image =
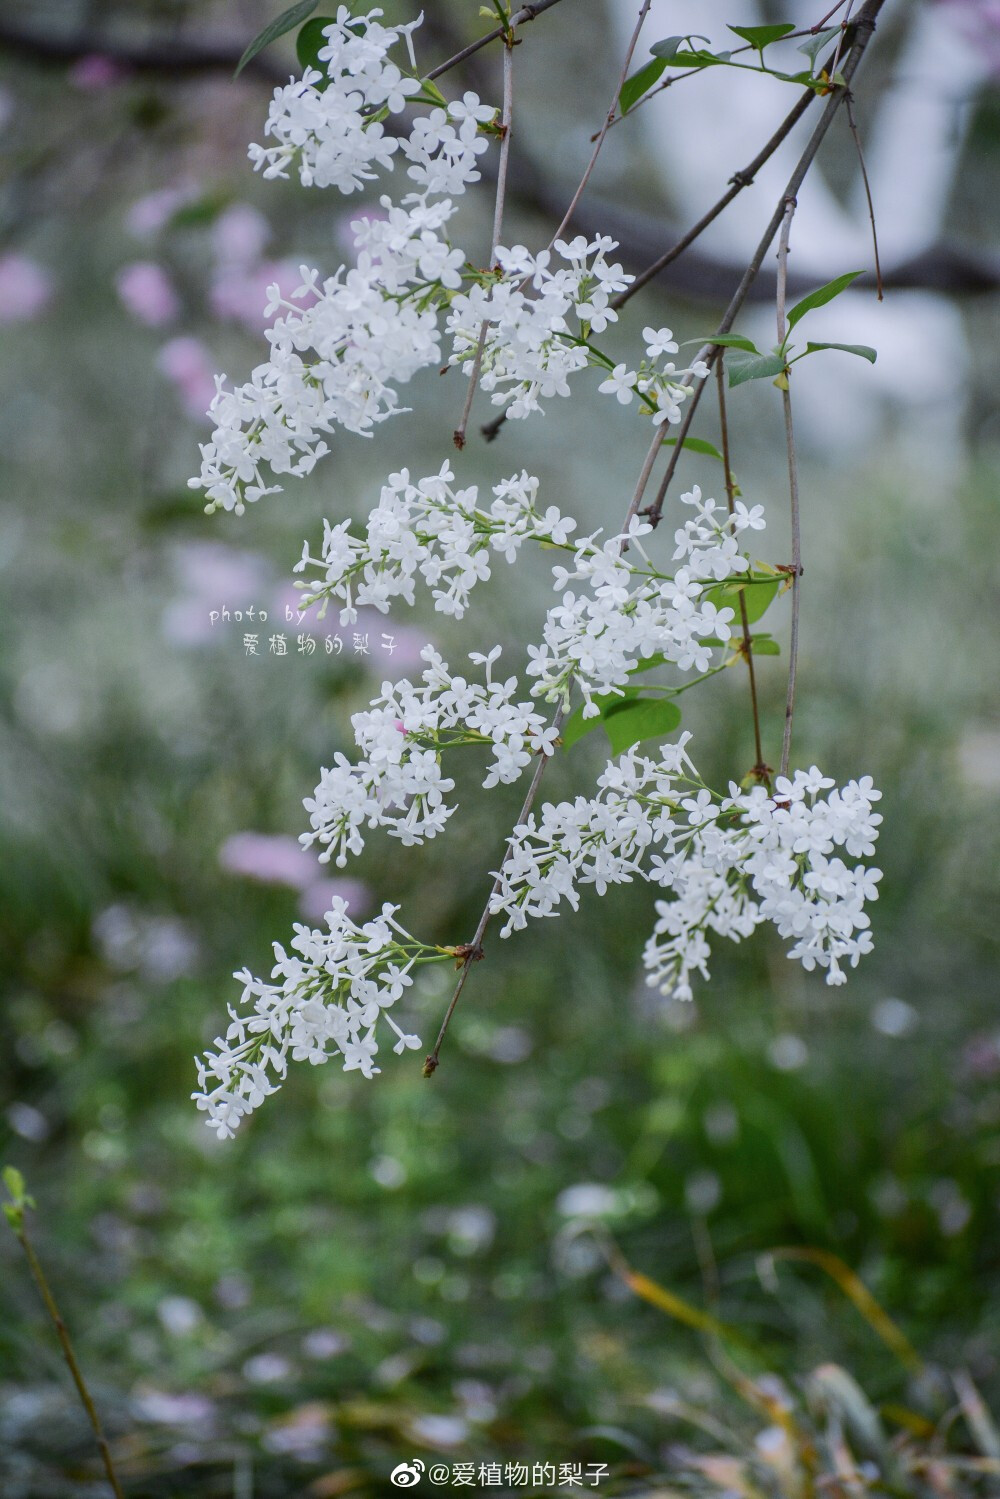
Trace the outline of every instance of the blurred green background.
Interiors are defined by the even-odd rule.
[[[867,394],[868,365],[802,378],[806,579],[796,758],[842,778],[869,772],[884,792],[875,952],[839,991],[801,973],[767,935],[725,952],[693,1005],[664,1008],[643,988],[638,959],[652,920],[652,893],[628,886],[490,949],[475,971],[431,1083],[414,1057],[388,1058],[377,1082],[301,1067],[233,1142],[219,1146],[191,1105],[192,1056],[218,1033],[239,966],[266,970],[270,946],[324,894],[288,855],[321,762],[350,744],[349,717],[429,639],[451,659],[503,639],[512,653],[544,614],[547,562],[498,569],[461,625],[426,611],[363,622],[370,649],[304,652],[284,618],[292,563],[326,516],[361,515],[388,471],[438,469],[462,399],[457,375],[414,382],[412,406],[368,444],[344,435],[317,474],[238,519],[203,515],[192,491],[204,387],[217,367],[240,379],[262,356],[262,287],[306,258],[331,269],[349,250],[353,203],[258,181],[244,160],[269,96],[263,68],[231,82],[231,61],[274,9],[255,3],[48,4],[0,7],[0,409],[2,649],[0,660],[0,960],[4,997],[2,1158],[22,1168],[39,1204],[33,1233],[111,1431],[129,1495],[376,1494],[404,1457],[604,1462],[612,1492],[793,1493],[758,1432],[782,1427],[745,1403],[729,1361],[815,1416],[817,1365],[849,1368],[893,1432],[991,1457],[952,1381],[963,1370],[989,1401],[999,1397],[997,1281],[1000,1205],[1000,1025],[996,1006],[1000,753],[996,681],[998,599],[996,296],[989,284],[899,295],[932,299],[964,354],[959,368],[927,336],[918,392]],[[11,1499],[104,1493],[86,1428],[15,1240],[0,1239],[0,1491]],[[621,55],[606,9],[567,3],[534,24],[518,52],[519,112],[560,144],[523,155],[510,232],[535,245],[549,233],[538,203],[573,191]],[[594,527],[619,514],[646,440],[634,413],[587,394],[461,455],[462,481],[490,482],[523,466],[542,478],[542,496]],[[351,873],[355,901],[399,900],[411,931],[444,943],[470,936],[520,792],[470,795],[443,839],[409,852],[376,838]],[[1000,196],[1000,97],[984,72],[934,81],[958,106],[946,219],[949,242],[986,256],[995,244]],[[734,461],[745,497],[769,510],[768,557],[782,561],[785,487],[777,396],[764,381],[733,396]],[[753,760],[744,679],[735,670],[684,702],[700,769],[721,781]],[[893,6],[857,95],[866,128],[924,11],[1000,52],[1000,29],[987,6]],[[594,194],[678,223],[685,211],[627,125],[615,131]],[[861,1276],[925,1361],[908,1370],[816,1265],[766,1261],[782,1245],[830,1250]],[[738,1330],[727,1356],[628,1291],[586,1224],[598,1221],[635,1268]],[[664,321],[686,338],[712,328],[730,283],[718,293],[656,289],[634,305],[612,345]],[[487,25],[466,0],[434,6],[419,55],[429,65]],[[550,797],[587,785],[601,758],[593,735],[551,770]],[[440,1022],[448,976],[434,970],[413,994],[412,1027],[428,1040]],[[767,744],[777,757],[786,667],[777,659],[761,670]],[[970,1469],[892,1492],[989,1493],[994,1479]],[[270,611],[256,658],[245,656],[242,625],[209,617],[249,606]],[[830,140],[828,179],[842,196],[856,169],[847,131]],[[859,292],[855,315],[878,346],[882,308]],[[470,80],[496,92],[498,55],[484,54]],[[680,477],[717,485],[712,462],[690,458]],[[721,157],[697,212],[741,162]],[[466,239],[488,235],[486,193]],[[682,31],[676,3],[648,23]],[[956,416],[930,435],[921,411]],[[784,645],[787,602],[768,616]],[[738,1467],[705,1466],[721,1444]],[[288,42],[268,57],[280,76]]]

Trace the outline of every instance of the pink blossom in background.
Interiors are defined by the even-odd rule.
[[[157,365],[175,387],[188,415],[203,422],[216,390],[214,364],[208,350],[202,342],[193,336],[181,336],[171,340],[161,348],[157,357]]]
[[[233,835],[224,842],[219,852],[219,866],[232,873],[240,874],[267,884],[285,885],[304,891],[317,883],[319,867],[316,857],[300,847],[296,839],[290,836],[260,834],[248,831]]]
[[[338,633],[336,612],[328,610],[326,618],[320,622],[318,618],[319,604],[300,612],[298,606],[303,596],[302,591],[296,588],[292,582],[281,584],[273,595],[269,606],[272,610],[271,618],[275,621],[275,628],[290,630],[294,628],[302,633],[322,635],[327,632]]]
[[[242,832],[229,837],[219,850],[219,865],[226,871],[253,879],[265,884],[286,886],[301,891],[300,910],[305,919],[320,923],[335,897],[345,900],[352,919],[359,920],[372,910],[373,894],[364,881],[349,877],[322,877],[316,855],[304,850],[292,836]]]
[[[215,221],[212,232],[212,241],[215,254],[219,261],[247,266],[258,262],[271,235],[270,225],[262,213],[249,204],[236,203],[224,210]]]
[[[318,603],[299,614],[298,607],[303,592],[290,583],[284,583],[273,596],[271,617],[277,630],[293,633],[339,636],[344,644],[341,651],[330,655],[329,660],[343,663],[352,660],[363,666],[378,680],[394,680],[425,668],[421,652],[430,641],[428,634],[416,626],[400,623],[398,617],[382,614],[374,608],[360,608],[356,623],[340,626],[337,606],[332,604],[323,620],[318,619]],[[363,642],[367,636],[367,651],[355,649],[355,635]],[[384,642],[391,637],[392,649]]]
[[[179,301],[169,277],[160,265],[151,261],[141,261],[129,264],[121,269],[116,279],[116,285],[119,296],[127,310],[140,322],[149,327],[161,327],[175,319],[179,311]]]
[[[84,91],[97,91],[113,86],[121,81],[127,74],[127,70],[119,63],[106,55],[95,53],[82,57],[69,69],[68,76],[70,83],[77,88]]]
[[[198,645],[214,637],[225,639],[225,633],[211,626],[210,614],[213,610],[245,608],[251,603],[257,609],[271,587],[269,563],[257,554],[238,550],[220,543],[203,541],[186,543],[175,548],[173,557],[175,574],[183,592],[167,606],[162,619],[164,637],[180,645]]]
[[[216,317],[237,322],[252,332],[261,333],[271,320],[265,317],[265,308],[268,302],[268,288],[277,282],[282,297],[287,299],[302,281],[299,264],[291,260],[267,261],[248,267],[235,262],[220,264],[215,273],[210,290],[210,304]]]
[[[947,5],[966,36],[983,51],[994,74],[1000,74],[1000,0],[938,0],[943,4]]]
[[[345,900],[351,919],[357,922],[370,913],[374,904],[373,895],[369,887],[359,879],[347,877],[336,877],[317,881],[304,890],[300,902],[300,912],[305,919],[320,924],[335,897]]]
[[[0,323],[5,324],[31,321],[40,313],[51,298],[53,287],[51,276],[39,263],[29,257],[16,253],[0,256]]]
[[[159,232],[180,209],[197,198],[199,191],[197,184],[189,183],[159,189],[140,198],[130,205],[125,218],[126,229],[137,239],[147,239]]]

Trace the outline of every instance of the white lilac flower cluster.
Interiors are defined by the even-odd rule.
[[[544,806],[515,829],[490,908],[508,917],[502,935],[524,927],[530,917],[555,915],[563,900],[576,910],[580,885],[593,884],[601,895],[612,884],[627,883],[638,876],[672,892],[674,899],[656,902],[658,921],[643,953],[648,983],[675,999],[691,999],[691,973],[708,978],[709,932],[739,942],[765,921],[791,944],[788,955],[808,969],[825,968],[828,985],[845,982],[844,963],[854,966],[872,945],[865,903],[876,898],[881,871],[859,863],[849,866],[836,851],[855,859],[872,855],[881,817],[872,808],[881,795],[866,777],[839,790],[814,767],[777,780],[773,795],[759,785],[748,792],[731,783],[728,797],[716,796],[698,780],[686,750],[690,735],[685,734],[654,761],[633,750],[608,765],[598,781],[598,795]]]
[[[353,623],[358,606],[372,606],[386,614],[393,598],[414,605],[417,575],[430,587],[437,611],[460,619],[466,611],[474,584],[490,577],[492,556],[498,554],[513,564],[524,541],[531,539],[565,547],[577,523],[550,506],[542,513],[536,506],[538,480],[523,472],[500,482],[493,489],[494,499],[488,510],[478,508],[478,487],[456,488],[454,473],[447,461],[437,474],[411,482],[408,469],[390,476],[366,522],[364,539],[351,534],[349,520],[334,526],[325,521],[320,558],[313,558],[306,543],[295,572],[318,569],[318,576],[296,585],[304,590],[303,607],[321,601],[320,618],[330,601],[340,602],[340,624]]]
[[[471,93],[417,117],[407,135],[387,134],[383,121],[423,94],[423,85],[389,60],[389,52],[418,25],[382,26],[378,9],[357,17],[341,6],[318,55],[327,72],[307,68],[302,77],[275,91],[265,132],[277,144],[250,146],[251,161],[269,179],[296,173],[303,184],[353,193],[404,157],[412,187],[398,203],[383,194],[379,213],[355,221],[357,263],[323,279],[317,269],[301,266],[301,284],[286,298],[274,284],[267,304],[269,355],[243,384],[230,389],[220,376],[210,411],[216,430],[202,447],[201,473],[188,484],[205,492],[209,512],[219,507],[242,514],[246,505],[281,489],[268,478],[307,475],[329,450],[328,437],[338,428],[369,437],[376,425],[402,410],[397,390],[422,369],[442,363],[441,313],[452,345],[446,361],[471,373],[485,331],[480,361],[482,386],[512,419],[527,417],[548,397],[569,395],[569,375],[588,366],[611,367],[590,339],[618,319],[610,300],[635,279],[607,257],[617,244],[605,236],[562,241],[534,256],[523,245],[496,248],[496,267],[477,272],[446,234],[460,196],[475,182],[497,111]],[[664,357],[678,349],[668,329],[647,329],[647,356],[637,373],[618,365],[600,387],[627,403],[636,392],[655,422],[677,422],[693,381],[707,373],[702,363],[681,371]]]
[[[647,356],[636,370],[629,370],[625,362],[615,365],[606,379],[599,387],[600,392],[614,395],[620,404],[629,405],[636,394],[654,409],[653,424],[678,423],[681,419],[681,404],[689,396],[691,380],[707,378],[710,369],[704,361],[696,360],[691,366],[679,370],[673,362],[664,360],[665,355],[678,352],[679,346],[673,338],[672,330],[665,327],[657,329],[647,325],[643,330]]]
[[[378,1050],[377,1025],[383,1019],[397,1038],[392,1050],[398,1053],[421,1045],[417,1036],[403,1032],[388,1012],[412,983],[411,971],[417,963],[447,961],[454,953],[417,942],[394,918],[399,907],[386,903],[378,916],[359,926],[349,918],[345,901],[337,898],[327,914],[325,932],[297,924],[289,953],[275,943],[271,984],[255,978],[246,969],[235,976],[245,984],[238,1007],[230,1007],[230,1027],[198,1061],[198,1089],[192,1096],[220,1138],[231,1138],[243,1117],[252,1112],[284,1080],[289,1060],[320,1064],[340,1054],[345,1071],[357,1070],[369,1078],[380,1070],[373,1062]]]
[[[270,288],[270,356],[234,391],[219,378],[212,413],[217,424],[193,487],[206,491],[207,507],[237,511],[274,489],[273,476],[310,473],[338,426],[365,436],[400,408],[397,387],[442,358],[473,373],[508,417],[524,418],[569,391],[570,376],[587,367],[604,370],[600,390],[624,405],[639,402],[655,425],[674,423],[704,364],[677,369],[671,329],[645,327],[643,359],[613,366],[591,340],[617,319],[612,300],[633,280],[610,258],[614,241],[580,236],[533,255],[523,245],[496,249],[496,265],[477,271],[447,236],[458,198],[476,181],[497,113],[472,93],[450,103],[415,73],[410,26],[383,26],[378,9],[359,17],[343,6],[324,30],[323,67],[276,91],[267,123],[268,146],[251,146],[250,159],[265,174],[352,194],[404,159],[409,190],[356,223],[357,263],[326,278],[306,267],[289,298]],[[501,647],[468,658],[486,671],[484,683],[455,674],[430,645],[421,681],[383,682],[380,695],[352,719],[357,759],[337,753],[305,805],[311,825],[299,842],[340,867],[364,849],[364,832],[381,828],[408,846],[441,834],[455,810],[444,753],[462,745],[490,751],[483,787],[512,782],[558,747],[558,730],[537,711],[540,698],[566,711],[577,692],[588,720],[630,689],[633,675],[664,664],[706,675],[731,636],[734,613],[722,584],[773,583],[780,570],[755,571],[744,538],[765,528],[762,506],[721,505],[696,488],[680,498],[690,513],[675,533],[671,571],[661,569],[645,550],[652,523],[634,515],[620,533],[572,540],[576,522],[538,503],[538,481],[524,472],[496,484],[487,503],[445,463],[438,473],[412,482],[408,469],[390,476],[360,535],[327,521],[318,558],[305,547],[297,569],[305,603],[335,604],[345,625],[363,604],[387,612],[393,599],[412,605],[422,582],[440,612],[460,619],[496,555],[513,563],[528,540],[572,554],[552,571],[558,600],[547,612],[539,644],[528,647],[529,701],[520,701],[518,677],[493,678]],[[507,934],[579,900],[579,889],[644,880],[664,894],[644,957],[649,984],[676,998],[691,998],[693,975],[708,977],[711,937],[745,938],[767,921],[788,945],[788,955],[836,985],[872,946],[866,904],[876,898],[880,871],[861,862],[875,852],[879,794],[866,776],[839,789],[815,768],[721,796],[703,784],[688,757],[686,735],[648,757],[634,747],[605,767],[593,792],[531,812],[512,834],[491,903]],[[298,925],[288,951],[276,945],[270,983],[239,972],[244,989],[224,1037],[199,1062],[198,1106],[223,1138],[278,1085],[290,1060],[343,1059],[344,1068],[373,1076],[383,1017],[400,1052],[420,1045],[389,1015],[419,964],[469,957],[469,949],[423,945],[397,922],[393,904],[361,926],[335,898],[322,932]],[[409,102],[429,105],[405,134],[384,128]],[[389,58],[404,42],[414,77]]]
[[[529,646],[528,675],[538,678],[532,693],[567,706],[574,683],[585,696],[584,717],[596,716],[600,710],[594,696],[620,691],[640,662],[655,657],[689,671],[707,672],[712,664],[714,642],[725,643],[731,636],[732,607],[720,607],[705,596],[707,585],[749,573],[751,560],[740,551],[738,538],[744,531],[764,528],[763,509],[736,503],[733,515],[696,487],[680,499],[695,512],[675,534],[675,559],[684,563],[671,577],[654,568],[640,541],[653,530],[649,522],[634,517],[627,532],[599,544],[593,535],[577,542],[573,567],[557,566],[553,569],[555,591],[562,593],[561,603],[548,611],[540,646]]]
[[[302,267],[302,283],[288,300],[273,286],[266,315],[283,312],[267,333],[271,353],[244,385],[228,390],[221,376],[210,412],[217,425],[211,440],[202,446],[202,470],[189,484],[205,491],[209,510],[220,507],[242,513],[246,504],[276,491],[262,473],[307,475],[329,448],[325,437],[339,427],[362,435],[400,409],[396,389],[423,368],[441,361],[436,295],[447,298],[460,285],[465,253],[451,247],[443,231],[456,210],[453,198],[479,179],[478,158],[489,146],[479,131],[497,112],[470,94],[417,120],[407,138],[386,135],[380,116],[398,113],[422,86],[387,59],[390,49],[417,26],[382,27],[378,10],[357,17],[341,6],[319,54],[327,74],[308,69],[302,78],[275,92],[265,131],[277,145],[250,147],[251,160],[269,177],[284,176],[294,167],[305,186],[333,186],[349,194],[392,164],[398,150],[408,159],[407,176],[416,187],[397,204],[384,195],[381,218],[358,221],[358,263],[322,280],[318,271]]]
[[[542,399],[570,395],[569,376],[585,367],[607,363],[590,344],[590,335],[619,320],[610,299],[634,280],[618,263],[608,263],[607,255],[617,247],[615,240],[600,235],[589,241],[581,235],[568,242],[557,238],[553,247],[563,264],[553,266],[551,249],[532,255],[524,245],[497,248],[496,259],[502,276],[490,284],[476,285],[452,298],[447,328],[454,342],[450,362],[471,373],[484,327],[487,331],[480,359],[480,383],[509,419],[522,419],[541,409]],[[688,397],[691,378],[703,378],[708,368],[701,362],[681,371],[672,363],[660,364],[659,355],[678,350],[668,329],[644,331],[657,337],[639,376],[619,364],[598,388],[626,404],[638,389],[655,422],[679,422],[681,403]]]
[[[486,656],[471,654],[472,663],[486,666],[486,684],[472,682],[452,672],[432,646],[421,651],[428,664],[419,685],[406,680],[383,683],[381,696],[351,719],[360,759],[353,763],[338,751],[330,768],[324,768],[312,798],[304,802],[313,829],[299,839],[303,846],[321,845],[320,861],[345,866],[348,854],[360,854],[364,846],[363,829],[385,828],[405,845],[419,844],[441,832],[456,808],[445,800],[456,784],[442,772],[441,757],[445,748],[470,744],[490,747],[493,757],[482,783],[486,789],[517,780],[536,754],[552,755],[557,733],[530,704],[516,702],[517,677],[494,681],[491,668],[501,654],[498,646]]]
[[[415,25],[388,28],[380,25],[380,9],[355,19],[347,6],[341,6],[333,23],[323,30],[327,41],[318,54],[326,69],[306,68],[301,78],[275,90],[265,127],[265,135],[278,143],[270,148],[251,143],[248,153],[252,164],[267,178],[287,178],[293,164],[305,186],[335,187],[348,195],[378,176],[374,167],[391,167],[398,140],[386,134],[377,112],[400,113],[408,97],[420,90],[419,80],[403,76],[398,67],[387,60],[389,52],[402,35],[408,42]]]

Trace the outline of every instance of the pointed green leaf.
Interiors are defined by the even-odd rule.
[[[780,23],[778,24],[749,27],[729,25],[728,29],[748,42],[757,50],[761,50],[771,43],[780,39],[796,29],[794,23]]]
[[[240,59],[235,71],[234,77],[239,75],[242,71],[259,53],[276,40],[307,19],[315,9],[319,0],[299,0],[262,29],[245,50]]]
[[[781,580],[777,578],[751,578],[744,580],[726,582],[710,588],[703,597],[718,609],[733,608],[737,620],[741,619],[739,602],[741,593],[746,604],[748,623],[754,623],[761,618],[777,595]]]
[[[838,25],[821,31],[800,45],[797,50],[809,58],[815,68],[818,53],[838,35],[841,29]]]
[[[653,655],[639,660],[637,664],[629,673],[630,676],[635,676],[656,668],[665,665],[667,660],[665,654],[661,653],[657,653]]]
[[[574,711],[563,726],[560,733],[563,748],[569,750],[579,739],[602,725],[602,716],[605,710],[628,699],[638,696],[641,689],[638,685],[623,688],[622,693],[594,694],[593,700],[601,710],[599,715],[585,718],[583,712],[584,705]]]
[[[690,48],[683,50],[675,46],[678,38],[669,38],[666,42],[655,44],[651,49],[653,55],[662,58],[666,65],[674,67],[699,68],[715,65],[722,65],[728,63],[731,56],[729,51],[712,52],[706,48]],[[682,41],[690,42],[691,38],[686,38]]]
[[[780,656],[780,644],[772,638],[770,634],[763,633],[750,636],[753,655]]]
[[[692,437],[686,437],[681,441],[681,445],[684,450],[712,457],[720,461],[724,461],[722,453],[710,443],[703,439]],[[677,437],[669,437],[663,439],[663,445],[675,446],[679,443]]]
[[[731,388],[752,380],[773,377],[781,374],[785,367],[785,358],[780,354],[749,354],[738,351],[730,359],[728,366],[728,383]]]
[[[607,735],[612,752],[617,756],[643,740],[661,736],[673,731],[681,722],[681,711],[671,699],[639,697],[631,700],[620,701],[610,706],[603,712],[601,721]]]
[[[870,346],[835,343],[819,343],[809,342],[806,346],[806,352],[811,353],[826,350],[838,350],[850,353],[866,359],[874,365],[877,358],[877,351]]]
[[[652,55],[667,62],[671,61],[678,51],[690,49],[690,45],[693,40],[708,42],[709,38],[694,34],[690,36],[671,36],[656,43],[649,49]]]
[[[864,272],[859,270],[841,275],[810,294],[795,305],[788,314],[787,320],[789,329],[793,328],[806,313],[831,301],[842,292]]]
[[[308,67],[326,74],[326,70],[318,55],[320,49],[326,45],[327,39],[324,34],[325,28],[335,23],[335,18],[328,16],[316,16],[306,22],[296,37],[296,52],[300,65],[304,70]]]
[[[665,71],[667,64],[665,60],[658,58],[645,65],[629,78],[621,89],[619,100],[622,113],[627,113],[642,96],[655,84]]]
[[[733,333],[723,335],[706,335],[704,339],[690,341],[714,345],[725,348],[735,348],[756,354],[760,352],[750,339]]]

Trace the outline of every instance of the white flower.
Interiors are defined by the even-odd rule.
[[[306,605],[322,600],[321,617],[330,601],[340,602],[340,623],[351,623],[358,606],[373,606],[385,614],[396,597],[413,606],[416,580],[419,575],[430,588],[437,611],[460,619],[468,607],[473,586],[490,577],[490,558],[497,553],[512,564],[526,540],[542,541],[565,546],[577,523],[550,505],[542,515],[535,507],[539,481],[523,471],[495,485],[490,509],[479,508],[477,487],[458,489],[447,461],[438,473],[412,483],[407,469],[390,476],[367,520],[365,539],[352,536],[348,521],[333,526],[326,521],[320,556],[314,559],[306,547],[295,571],[318,570],[304,585]]]
[[[673,338],[672,330],[666,328],[654,329],[651,325],[643,328],[642,332],[648,354],[651,360],[655,360],[668,353],[677,352],[679,346]]]
[[[629,404],[635,394],[636,378],[636,372],[628,370],[624,362],[616,365],[607,379],[600,384],[598,388],[601,393],[614,394],[620,404]]]
[[[305,848],[318,843],[321,863],[333,860],[341,868],[364,848],[363,829],[383,829],[409,847],[440,835],[456,808],[447,800],[456,783],[442,771],[442,758],[452,745],[480,745],[492,754],[483,782],[485,788],[516,781],[538,752],[551,756],[555,749],[555,734],[532,703],[516,702],[517,677],[494,681],[491,670],[499,652],[488,654],[485,685],[473,682],[453,673],[438,653],[428,645],[421,654],[428,665],[419,684],[404,680],[383,683],[381,695],[351,719],[359,758],[353,763],[337,752],[305,805],[312,829],[299,839]]]
[[[460,101],[450,101],[448,108],[448,112],[452,119],[463,120],[470,118],[485,125],[493,120],[497,112],[493,106],[482,104],[478,94],[467,90]]]
[[[448,961],[451,953],[419,943],[394,918],[399,907],[386,903],[377,917],[359,927],[349,918],[345,901],[335,898],[326,916],[326,931],[296,925],[289,952],[275,943],[272,984],[253,977],[247,969],[235,975],[244,985],[239,1005],[230,1009],[230,1026],[198,1062],[198,1090],[192,1095],[211,1127],[223,1138],[232,1137],[241,1120],[273,1092],[286,1075],[288,1060],[306,1060],[316,1066],[339,1054],[345,1071],[359,1070],[367,1078],[377,1073],[377,1027],[384,1020],[397,1039],[393,1051],[419,1046],[419,1037],[402,1032],[388,1011],[412,984],[411,969],[416,961]]]
[[[846,848],[874,837],[880,820],[870,807],[876,792],[855,782],[822,800],[818,793],[832,784],[813,767],[776,787],[772,798],[760,786],[747,793],[732,785],[728,798],[718,798],[694,778],[684,735],[656,761],[632,750],[605,768],[595,797],[544,805],[514,831],[507,859],[499,871],[491,911],[507,915],[503,936],[524,927],[530,917],[555,915],[563,901],[577,909],[580,885],[594,884],[600,894],[610,884],[644,878],[672,893],[673,899],[656,901],[657,921],[643,956],[649,982],[674,998],[691,999],[693,974],[708,979],[709,932],[740,942],[767,920],[789,944],[789,955],[809,970],[824,968],[829,985],[844,982],[843,964],[854,966],[872,945],[865,903],[876,898],[881,871],[827,856],[835,846]],[[795,792],[795,813],[782,797],[783,787]]]

